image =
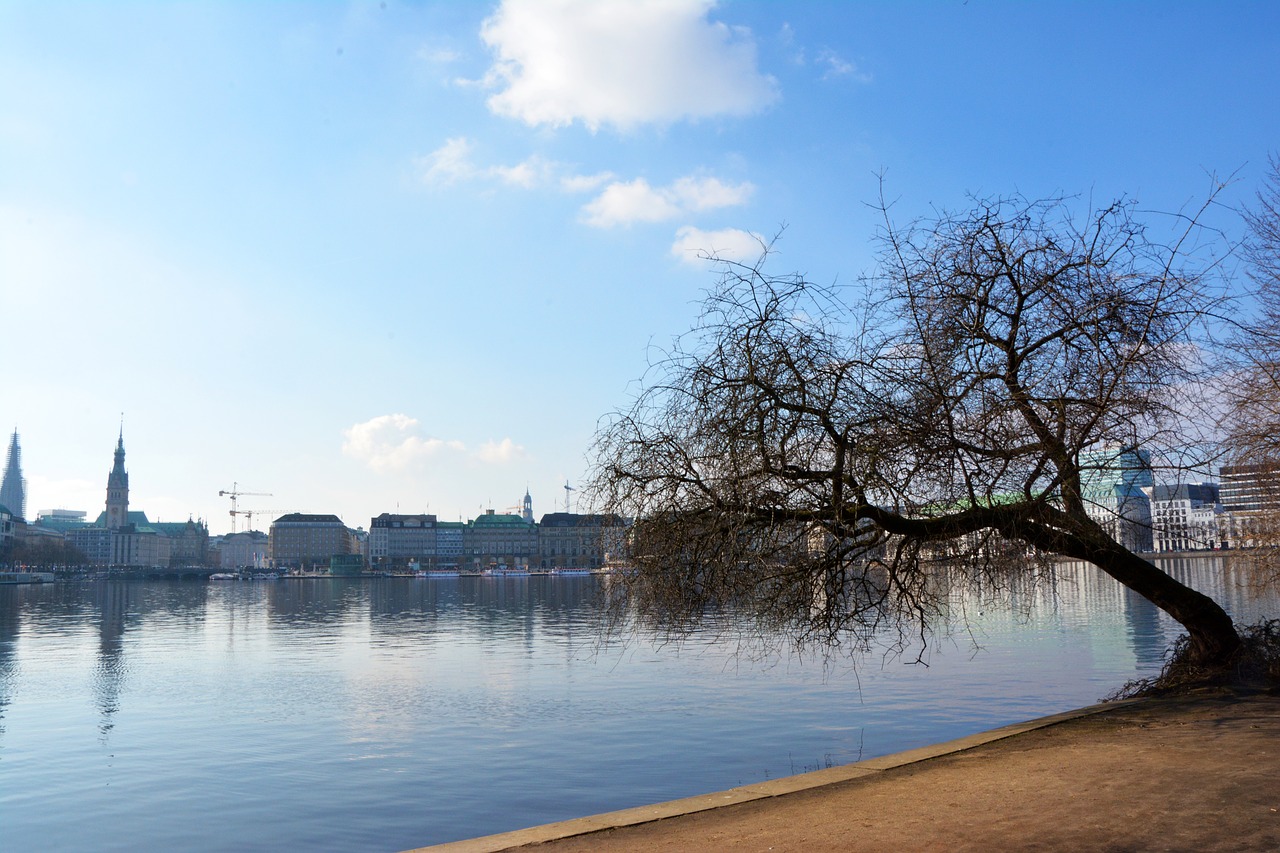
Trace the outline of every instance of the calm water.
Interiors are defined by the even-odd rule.
[[[675,645],[639,637],[601,647],[595,629],[600,580],[593,577],[344,581],[97,583],[0,587],[0,846],[7,851],[178,849],[204,851],[286,848],[391,851],[705,792],[880,755],[1095,702],[1127,679],[1156,671],[1177,626],[1090,568],[1067,568],[1054,588],[1029,591],[998,607],[971,597],[955,600],[956,632],[934,644],[923,666],[880,655],[833,663],[754,651],[708,634]],[[1220,560],[1174,565],[1175,574],[1214,595],[1244,621],[1280,614],[1275,597],[1255,598]]]

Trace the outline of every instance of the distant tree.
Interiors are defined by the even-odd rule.
[[[5,553],[0,554],[0,561],[34,567],[73,566],[83,565],[88,561],[83,552],[63,540],[41,538],[36,540],[16,541],[9,545]]]
[[[1251,557],[1280,580],[1280,158],[1273,156],[1254,203],[1242,213],[1248,230],[1241,249],[1256,305],[1239,325],[1236,349],[1242,363],[1226,386],[1231,404],[1227,419],[1227,462],[1257,469],[1258,496],[1264,507],[1246,515],[1239,535],[1259,548]]]
[[[877,272],[853,288],[816,285],[799,276],[771,276],[762,267],[726,264],[724,277],[703,303],[700,321],[653,367],[632,406],[606,420],[597,437],[593,497],[600,509],[632,517],[631,572],[622,581],[626,605],[671,627],[689,624],[721,604],[754,624],[788,632],[800,642],[867,644],[887,625],[916,631],[940,616],[939,573],[971,579],[1031,572],[1053,554],[1088,561],[1172,616],[1189,631],[1189,656],[1199,665],[1222,666],[1240,646],[1239,635],[1223,608],[1111,539],[1089,512],[1088,486],[1102,448],[1141,446],[1156,455],[1181,451],[1201,380],[1207,328],[1224,303],[1213,260],[1188,247],[1212,244],[1195,214],[1172,242],[1157,242],[1136,218],[1133,204],[1122,200],[1075,222],[1065,200],[1033,201],[1015,197],[977,200],[972,210],[894,227],[885,204]]]

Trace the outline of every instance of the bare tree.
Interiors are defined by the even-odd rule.
[[[1237,537],[1254,546],[1251,556],[1262,571],[1280,581],[1280,158],[1273,156],[1254,205],[1243,213],[1248,232],[1241,249],[1257,306],[1240,325],[1235,347],[1241,363],[1226,386],[1230,401],[1226,442],[1228,460],[1251,485],[1251,508],[1241,514]]]
[[[1189,248],[1204,234],[1194,215],[1171,245],[1152,240],[1126,201],[1096,211],[1078,225],[1063,200],[1038,202],[1017,198],[978,201],[972,210],[896,228],[886,212],[877,273],[854,287],[816,286],[798,276],[769,276],[762,266],[727,266],[722,282],[706,299],[699,322],[652,371],[632,406],[604,423],[598,436],[594,496],[602,508],[636,519],[631,543],[633,570],[623,581],[629,604],[670,625],[698,619],[718,605],[805,642],[866,644],[888,625],[904,630],[931,624],[941,607],[935,580],[942,572],[972,578],[1030,570],[1055,554],[1088,561],[1167,612],[1189,631],[1191,656],[1201,664],[1222,664],[1241,644],[1223,608],[1109,537],[1090,511],[1090,484],[1108,473],[1108,459],[1138,445],[1150,452],[1182,450],[1189,398],[1200,385],[1202,333],[1224,298],[1210,281],[1213,264]]]

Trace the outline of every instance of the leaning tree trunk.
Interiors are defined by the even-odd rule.
[[[1220,605],[1211,598],[1183,584],[1147,560],[1128,550],[1104,535],[1101,541],[1082,541],[1080,552],[1066,555],[1089,561],[1120,583],[1146,598],[1182,625],[1189,632],[1191,661],[1195,663],[1214,668],[1225,667],[1242,642],[1230,617]]]

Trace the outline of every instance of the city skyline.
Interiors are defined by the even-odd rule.
[[[18,166],[0,170],[0,305],[8,321],[0,422],[21,433],[27,516],[56,507],[98,512],[123,410],[134,504],[163,521],[207,518],[212,534],[231,530],[226,489],[262,492],[261,507],[336,514],[355,527],[384,511],[430,513],[451,520],[517,504],[527,488],[544,511],[562,509],[563,484],[582,485],[597,419],[627,403],[645,369],[691,322],[716,273],[700,253],[749,262],[777,235],[771,271],[851,284],[873,264],[880,175],[896,221],[967,205],[968,195],[1079,196],[1079,205],[1133,197],[1153,228],[1207,196],[1213,174],[1234,177],[1208,218],[1230,240],[1280,138],[1278,7],[1252,2],[1222,7],[1056,3],[852,4],[507,2],[476,4],[374,1],[325,4],[78,4],[0,3],[0,162]]]

